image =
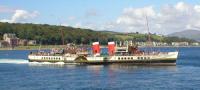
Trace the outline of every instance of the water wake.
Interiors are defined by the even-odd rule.
[[[63,62],[52,63],[48,62],[29,62],[28,60],[24,59],[0,59],[0,63],[14,64],[48,64],[46,65],[53,64],[66,64]]]
[[[22,59],[0,59],[0,63],[4,63],[13,64],[25,64],[29,63],[28,60]]]
[[[66,64],[63,62],[58,62],[54,63],[48,62],[29,62],[29,64],[48,64],[46,65],[53,64]]]

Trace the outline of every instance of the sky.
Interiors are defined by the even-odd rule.
[[[57,25],[70,26],[78,28],[87,28],[99,31],[104,30],[111,31],[128,33],[133,32],[147,33],[147,27],[146,23],[148,22],[149,26],[149,30],[151,33],[164,34],[164,35],[185,30],[200,30],[200,0],[0,0],[0,22],[19,23],[27,23],[46,24]]]

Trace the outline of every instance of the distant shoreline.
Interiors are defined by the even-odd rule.
[[[39,45],[35,46],[21,46],[15,47],[12,49],[11,47],[1,48],[0,49],[1,50],[40,50],[38,49],[43,50],[54,48],[61,48],[64,46],[60,45],[44,45],[40,46]]]
[[[40,50],[45,50],[55,48],[61,48],[65,46],[61,45],[43,45],[41,46],[20,46],[13,48],[13,49],[8,47],[4,48],[0,48],[0,50],[39,50],[40,47]],[[174,48],[178,48],[183,47],[187,48],[194,47],[200,47],[200,46],[155,46],[153,47],[157,47],[160,48],[158,47],[162,48],[165,47]],[[108,46],[101,46],[101,48],[105,48]],[[146,46],[144,46],[139,46],[139,48],[142,48]],[[88,44],[87,46],[89,46]]]

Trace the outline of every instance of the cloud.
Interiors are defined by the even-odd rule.
[[[2,6],[1,4],[0,9],[0,13],[11,13],[15,11],[16,9],[5,6]]]
[[[0,20],[2,22],[8,22],[12,23],[21,22],[25,22],[30,19],[32,19],[38,16],[39,14],[39,12],[37,11],[29,12],[25,10],[15,10],[15,11],[12,17],[10,18],[12,19],[4,19]]]
[[[116,23],[116,24],[118,27],[120,31],[130,32],[134,30],[136,31],[140,30],[141,31],[140,29],[145,30],[146,21],[146,17],[145,19],[146,15],[147,17],[152,19],[156,17],[156,15],[155,11],[154,11],[152,6],[148,6],[150,7],[138,8],[125,8],[123,11],[121,16],[117,18]]]
[[[97,24],[87,22],[87,23],[78,22],[78,24],[77,22],[74,26],[73,24],[73,27],[80,28],[91,29],[95,30],[99,30],[99,28],[97,28]]]
[[[77,18],[74,16],[70,16],[69,15],[68,20],[75,20]]]
[[[86,18],[98,16],[99,14],[96,9],[90,9],[86,11],[85,16]]]
[[[160,8],[160,11],[157,11],[151,6],[140,8],[126,8],[124,9],[122,15],[117,18],[116,23],[117,27],[121,29],[117,31],[132,32],[138,31],[140,32],[147,33],[147,29],[145,23],[146,23],[145,16],[146,15],[147,15],[149,23],[150,31],[154,33],[168,34],[173,32],[180,31],[187,29],[200,29],[200,20],[199,22],[200,16],[200,6],[198,5],[194,5],[194,6],[187,4],[183,2],[180,2],[173,6],[169,5],[165,5]]]
[[[148,6],[140,8],[136,8],[130,7],[128,8],[124,8],[120,16],[119,16],[113,21],[105,22],[97,25],[96,21],[95,23],[86,24],[83,23],[75,25],[81,27],[86,27],[97,30],[105,30],[121,32],[136,32],[147,33],[146,16],[148,17],[148,21],[150,30],[151,33],[166,34],[168,34],[174,32],[182,31],[188,29],[195,29],[200,30],[200,5],[191,5],[183,2],[179,2],[174,5],[169,5],[167,4],[162,6],[158,9],[157,9],[152,6]],[[87,15],[97,15],[94,13],[95,14],[90,14]]]

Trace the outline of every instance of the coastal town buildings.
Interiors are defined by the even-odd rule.
[[[36,40],[29,40],[28,43],[28,45],[36,45]]]
[[[19,37],[18,39],[15,34],[11,33],[5,33],[3,36],[4,41],[8,42],[8,44],[12,47],[18,46]]]
[[[193,42],[195,43],[191,43],[190,45],[195,46],[199,46],[200,44],[197,42]]]
[[[36,40],[31,40],[21,39],[16,36],[16,34],[12,33],[5,33],[3,36],[3,40],[0,41],[0,47],[13,47],[11,48],[18,46],[23,46],[32,45],[36,45],[36,43],[37,45]]]
[[[27,46],[28,44],[28,40],[24,39],[20,39],[18,44],[21,46]]]
[[[172,42],[172,46],[189,46],[189,43],[187,42]]]
[[[3,48],[9,46],[8,42],[4,41],[5,40],[0,40],[0,48]]]
[[[155,41],[150,43],[146,42],[136,42],[132,40],[128,41],[118,41],[114,42],[116,43],[120,46],[135,45],[141,46],[143,47],[149,45],[156,46],[154,47],[170,46],[200,46],[200,43],[198,42],[188,43],[190,42],[173,42],[169,43],[163,42],[155,42]],[[12,33],[5,33],[3,36],[3,40],[0,40],[0,47],[9,47],[24,46],[31,45],[35,45],[37,44],[36,40],[33,40],[21,39],[16,36],[16,34]]]
[[[153,42],[153,46],[169,46],[167,43],[163,42]]]

